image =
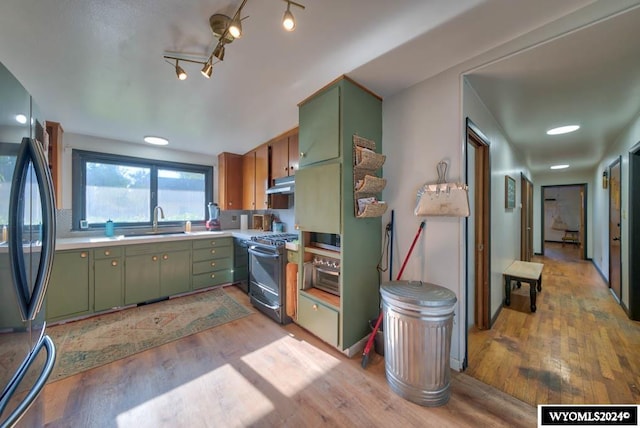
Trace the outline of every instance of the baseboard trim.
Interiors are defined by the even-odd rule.
[[[600,269],[598,265],[593,262],[593,260],[591,260],[591,262],[607,286],[609,285],[609,281],[608,279]]]
[[[491,319],[490,322],[490,327],[488,328],[492,328],[498,317],[501,312],[502,308],[504,307],[504,303],[502,303],[497,310],[495,314]]]

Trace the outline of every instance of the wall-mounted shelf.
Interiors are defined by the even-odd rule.
[[[354,183],[354,209],[356,218],[380,217],[386,212],[387,204],[378,200],[378,196],[382,191],[386,185],[386,179],[378,176],[377,173],[386,160],[386,156],[375,152],[376,148],[375,142],[361,137],[357,135],[353,135],[354,167],[353,171]],[[367,203],[360,210],[361,203],[358,202],[364,199],[368,199],[372,202]]]

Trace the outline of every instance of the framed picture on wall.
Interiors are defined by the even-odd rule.
[[[505,177],[505,208],[510,209],[515,208],[516,196],[516,184],[515,179],[507,175]]]

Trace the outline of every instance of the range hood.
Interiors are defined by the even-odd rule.
[[[274,180],[274,186],[270,187],[266,192],[268,194],[294,194],[295,184],[294,176],[289,176],[287,177],[278,178]]]

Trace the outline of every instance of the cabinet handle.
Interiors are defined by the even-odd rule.
[[[232,202],[228,202],[228,205],[231,206],[232,206]]]
[[[212,279],[215,278],[215,274],[212,273],[211,276]]]
[[[294,166],[290,166],[289,168],[290,170],[294,170]]]
[[[82,252],[80,255],[81,258],[86,258],[88,255],[88,253],[86,252]]]
[[[305,153],[304,152],[300,152],[300,156],[301,158],[305,156]]]
[[[116,266],[118,265],[118,262],[115,260],[114,259],[111,263],[111,265],[115,267]]]
[[[105,256],[109,256],[111,254],[110,250],[105,250],[104,253]]]
[[[217,253],[216,252],[216,250],[215,249],[211,249],[210,253],[213,254]]]
[[[288,167],[284,167],[284,171],[287,171],[288,169]]]
[[[316,311],[318,310],[318,306],[317,304],[313,304],[312,307],[313,310]]]
[[[211,262],[210,265],[213,267],[215,267],[216,263],[215,262]]]
[[[162,256],[163,260],[166,260],[170,257],[166,254]]]
[[[215,246],[216,245],[216,241],[211,241],[210,244],[211,246]]]
[[[157,261],[158,259],[158,257],[154,255],[153,257],[152,255],[152,261]]]

